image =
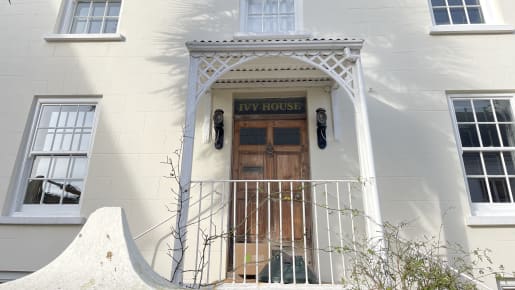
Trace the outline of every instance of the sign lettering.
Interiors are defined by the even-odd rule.
[[[305,114],[306,102],[305,98],[264,98],[262,99],[236,99],[234,102],[234,114],[237,115],[270,114]]]

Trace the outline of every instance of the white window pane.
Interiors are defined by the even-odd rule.
[[[75,16],[88,16],[89,12],[90,4],[89,2],[79,2],[76,7],[75,14]]]
[[[448,4],[451,6],[458,6],[463,5],[463,4],[462,0],[448,0]]]
[[[480,122],[493,122],[494,120],[493,110],[491,105],[490,100],[476,100],[473,102],[476,113],[477,120]]]
[[[504,147],[515,147],[515,129],[513,124],[500,124],[499,127]]]
[[[249,32],[262,32],[262,27],[261,16],[250,16],[248,20],[247,27]]]
[[[69,151],[71,148],[73,132],[73,129],[58,129],[55,135],[55,138],[53,142],[52,151]]]
[[[43,191],[44,194],[43,201],[44,204],[59,204],[61,200],[62,192],[62,186],[65,182],[61,180],[48,180],[44,182]]]
[[[464,153],[463,154],[463,159],[465,167],[466,174],[469,175],[482,175],[483,171],[480,157],[480,153],[476,152],[466,152]]]
[[[265,16],[263,20],[264,23],[263,28],[263,32],[277,32],[277,26],[276,17],[274,16]]]
[[[251,14],[262,14],[263,10],[262,11],[263,5],[263,1],[265,0],[249,0],[248,3],[248,13]]]
[[[50,151],[52,147],[52,143],[54,138],[55,129],[40,129],[36,131],[35,141],[33,147],[34,152],[35,151]]]
[[[31,173],[31,178],[43,178],[47,176],[50,168],[51,161],[51,157],[41,156],[37,156],[34,160]]]
[[[294,13],[294,0],[280,0],[279,11],[281,13]]]
[[[118,20],[112,19],[105,21],[105,24],[103,33],[116,33],[117,29]]]
[[[485,153],[487,152],[483,153],[483,157],[485,164],[486,170],[488,175],[504,175],[504,171],[503,169],[501,157],[499,152],[497,152]]]
[[[74,181],[69,183],[64,186],[64,193],[63,204],[78,204],[80,199],[81,193],[82,195],[83,182],[79,181]]]
[[[445,0],[431,0],[431,3],[433,7],[436,6],[445,6],[446,4],[445,5]]]
[[[79,120],[77,124],[77,127],[92,127],[93,125],[95,109],[95,106],[89,105],[83,105],[79,106]],[[80,120],[82,120],[84,121],[80,121]]]
[[[479,147],[480,145],[478,136],[475,125],[464,124],[460,124],[459,127],[459,133],[462,146],[463,147]]]
[[[494,100],[493,102],[494,104],[496,117],[499,122],[509,122],[513,121],[513,119],[511,107],[509,100]]]
[[[468,183],[472,202],[489,202],[489,198],[486,186],[486,181],[482,178],[468,178]]]
[[[77,179],[82,179],[86,176],[87,166],[88,162],[86,157],[75,157],[77,158],[73,158],[73,159],[70,178]]]
[[[465,0],[465,3],[468,5],[480,5],[479,0]]]
[[[75,129],[74,132],[72,141],[71,148],[70,150],[74,151],[78,151],[80,146],[80,141],[82,130],[83,129]]]
[[[496,127],[495,125],[479,124],[479,126],[481,137],[483,147],[498,147],[500,146],[500,142]]]
[[[466,17],[464,8],[460,7],[458,8],[450,8],[451,17],[453,22],[453,24],[468,24],[467,19]]]
[[[507,174],[511,175],[515,175],[515,152],[504,152],[503,155],[506,167],[507,173]],[[515,190],[515,188],[511,188],[514,190]]]
[[[477,7],[473,7],[471,8],[467,8],[468,15],[469,17],[470,23],[476,23],[474,24],[481,23],[485,23],[484,18],[482,13],[481,8]]]
[[[51,169],[48,178],[53,179],[67,178],[68,166],[70,161],[70,157],[54,157],[52,160]]]
[[[101,32],[102,20],[91,20],[89,24],[88,31],[88,33],[92,34],[96,33],[100,33]]]
[[[279,19],[279,31],[282,32],[294,31],[294,16],[292,15],[290,16],[281,16]]]
[[[86,27],[87,21],[83,19],[74,19],[72,25],[70,32],[70,33],[75,34],[85,33],[85,29]]]
[[[455,111],[456,118],[458,122],[474,122],[474,118],[472,106],[470,100],[455,100],[454,99],[453,104]]]
[[[24,204],[39,204],[41,201],[43,189],[43,185],[44,181],[40,179],[30,179],[27,185],[27,188],[25,194],[24,200]]]
[[[109,2],[108,7],[107,16],[119,16],[120,12],[120,3],[118,2]]]
[[[60,106],[48,105],[44,105],[46,106],[42,106],[40,119],[38,127],[40,128],[43,127],[54,127],[57,125],[58,115],[59,117]]]
[[[59,151],[67,151],[71,150],[72,141],[73,135],[73,129],[67,129],[63,130],[57,130],[62,132],[56,133],[56,142],[55,140],[54,143],[54,150]],[[57,140],[58,140],[60,141],[58,143]]]
[[[104,14],[106,3],[104,2],[93,2],[92,12],[92,16],[104,16]]]
[[[507,181],[503,178],[489,178],[490,192],[491,190],[492,200],[494,202],[510,202],[509,194],[506,182]]]
[[[67,105],[61,107],[61,112],[58,123],[57,127],[72,127],[75,125],[75,121],[77,109],[77,106],[71,106]]]
[[[79,150],[83,151],[87,151],[89,148],[91,136],[91,135],[90,131],[89,133],[83,133],[81,136],[80,144],[79,146]]]
[[[448,13],[446,8],[435,8],[433,10],[435,21],[435,22],[437,25],[441,25],[450,24],[450,21]]]
[[[263,14],[277,14],[278,12],[278,0],[263,0],[265,1]]]

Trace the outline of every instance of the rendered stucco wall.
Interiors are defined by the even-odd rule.
[[[171,203],[169,188],[174,184],[163,177],[170,171],[161,162],[180,145],[179,138],[182,132],[188,68],[187,51],[183,42],[195,39],[231,39],[239,28],[238,1],[145,1],[124,1],[119,30],[127,39],[122,42],[82,42],[48,43],[42,37],[54,31],[61,1],[14,0],[10,7],[5,0],[0,5],[0,75],[0,208],[10,209],[19,160],[23,153],[20,149],[35,96],[101,95],[99,121],[94,142],[81,214],[86,217],[99,206],[123,206],[132,232],[137,235],[170,215],[165,206]],[[466,248],[490,248],[495,263],[514,270],[515,234],[514,227],[466,227],[469,206],[447,101],[446,92],[515,92],[515,35],[429,35],[431,19],[427,0],[389,1],[385,0],[325,1],[304,0],[304,31],[316,37],[356,37],[366,40],[362,54],[380,197],[384,219],[390,221],[413,221],[408,235],[436,234],[443,223],[443,238],[460,243]],[[41,267],[58,254],[80,229],[80,225],[0,225],[0,271],[30,271]],[[318,151],[314,143],[310,144],[311,178],[340,178],[358,175],[353,116],[346,102],[342,110],[345,137],[340,144],[330,139],[326,151]],[[226,178],[230,177],[229,165],[231,141],[228,133],[224,150],[218,151],[196,139],[193,178]],[[152,266],[163,275],[169,275],[170,260],[166,255],[169,229],[166,224],[138,240],[137,244]],[[500,22],[515,25],[515,3],[510,0],[496,0],[492,7]],[[318,105],[330,108],[330,99],[321,87],[305,89],[310,115]],[[231,99],[236,90],[213,90],[213,108],[226,108],[226,120],[230,120]],[[310,140],[314,140],[314,116],[308,115]],[[226,132],[232,132],[231,123],[226,121]],[[203,130],[197,122],[197,136]],[[219,168],[216,173],[205,168]]]

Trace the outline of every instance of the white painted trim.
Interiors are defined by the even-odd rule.
[[[11,224],[16,225],[46,225],[44,224],[53,225],[81,225],[85,223],[86,219],[85,217],[61,217],[53,216],[55,217],[45,216],[38,217],[34,216],[0,216],[0,224],[5,225]]]
[[[300,38],[298,37],[304,38],[307,34],[303,33],[303,0],[294,0],[295,26],[295,30],[290,32],[286,32],[282,34],[256,33],[249,33],[247,27],[247,16],[248,6],[247,4],[248,0],[240,0],[239,3],[240,27],[240,32],[235,34],[235,39],[246,39],[243,37],[247,36],[251,38],[256,38],[261,37],[269,39],[272,38],[283,38],[290,35],[294,36],[293,38]]]
[[[430,16],[432,21],[433,27],[442,26],[442,27],[449,26],[468,26],[487,25],[491,25],[493,26],[497,24],[503,24],[499,16],[494,14],[494,8],[493,1],[489,0],[480,0],[480,4],[482,13],[484,18],[484,24],[458,24],[440,25],[436,25],[431,0],[427,0]],[[450,19],[451,23],[453,21]]]
[[[333,284],[335,285],[327,284],[299,284],[301,283],[293,284],[269,283],[224,283],[217,286],[216,289],[226,290],[225,289],[232,290],[233,289],[260,290],[264,289],[285,290],[334,290],[346,290],[355,289],[354,285],[350,285],[346,286],[341,284]]]
[[[211,142],[212,138],[212,123],[211,118],[213,111],[212,106],[213,108],[213,98],[211,92],[212,91],[207,91],[205,96],[206,100],[204,100],[204,105],[201,109],[200,107],[203,116],[202,127],[202,141],[204,144],[208,144]]]
[[[282,34],[259,33],[243,32],[239,32],[234,34],[233,39],[238,40],[262,39],[307,39],[312,37],[312,35],[307,33],[298,32],[294,32]]]
[[[507,226],[515,226],[515,216],[469,216],[466,221],[467,226],[474,227],[486,227]]]
[[[74,11],[78,0],[64,0],[61,5],[60,11],[58,15],[58,20],[56,26],[54,30],[55,34],[60,34],[65,35],[69,34],[70,27],[72,23]],[[118,32],[120,26],[122,13],[123,15],[124,0],[120,0],[120,9],[118,17],[117,30]],[[50,41],[64,41],[62,40],[50,40],[45,37],[45,40]],[[119,32],[114,34],[119,35]],[[81,34],[75,34],[78,35],[83,35]],[[106,34],[109,35],[114,35],[112,34]],[[91,35],[96,35],[95,33]],[[106,39],[102,41],[107,41]],[[110,41],[115,41],[114,39]],[[120,40],[124,40],[124,38]]]
[[[12,199],[11,206],[7,209],[6,214],[12,217],[39,217],[43,216],[54,217],[78,217],[80,212],[81,202],[77,205],[23,205],[24,196],[25,182],[30,174],[31,164],[31,147],[34,140],[35,129],[37,128],[38,119],[42,105],[53,104],[91,104],[95,105],[95,111],[93,123],[89,150],[86,155],[88,158],[88,168],[97,128],[99,120],[101,97],[91,95],[83,96],[85,95],[75,97],[67,95],[65,96],[36,96],[34,103],[29,113],[28,122],[31,124],[28,132],[22,143],[23,153],[19,168],[20,168],[16,175],[16,182],[11,193]],[[85,191],[89,169],[84,178],[84,184],[83,193]]]
[[[43,37],[48,42],[72,42],[76,41],[77,42],[82,41],[86,42],[87,41],[95,42],[106,41],[125,41],[126,38],[122,34],[118,33],[92,34],[62,34],[56,33],[58,34],[48,34]]]
[[[462,155],[464,151],[461,145],[460,135],[453,102],[454,99],[509,99],[512,108],[512,112],[515,112],[515,103],[514,94],[510,93],[494,93],[483,92],[479,93],[475,92],[467,93],[463,93],[447,92],[447,99],[455,138],[462,176],[466,192],[469,205],[469,216],[467,220],[467,225],[472,226],[505,225],[515,225],[515,203],[477,203],[472,202],[466,173]],[[490,149],[498,152],[498,148],[506,149],[510,150],[510,147],[494,147]],[[487,151],[491,148],[485,148],[480,151]]]
[[[176,219],[176,228],[178,232],[174,241],[173,249],[180,249],[182,244],[186,244],[186,236],[185,231],[188,218],[190,195],[190,190],[194,149],[195,123],[198,100],[201,95],[198,95],[197,87],[198,81],[198,71],[200,63],[199,59],[195,58],[190,55],[189,62],[188,89],[186,102],[185,123],[182,148],[182,156],[179,181],[181,190],[180,195],[182,203],[177,203],[180,218]],[[184,253],[180,251],[173,251],[172,256],[173,256],[171,274],[174,283],[182,283],[183,278],[183,274],[182,270],[184,266]]]
[[[303,51],[332,50],[344,50],[348,48],[352,50],[360,50],[365,42],[361,39],[330,39],[324,40],[314,39],[302,41],[288,40],[274,40],[264,39],[262,40],[232,41],[223,42],[221,41],[216,42],[200,41],[190,41],[186,42],[186,46],[192,55],[195,56],[205,53],[222,52],[234,52],[239,53],[244,52],[254,56],[259,52],[266,51],[276,53],[282,51],[290,52]]]
[[[511,34],[515,31],[515,27],[510,25],[501,25],[479,24],[461,24],[459,25],[436,25],[432,26],[429,32],[430,35],[444,35],[467,34]]]
[[[343,119],[339,111],[342,109],[342,103],[343,98],[347,96],[346,92],[342,87],[337,85],[330,89],[331,101],[332,106],[333,122],[333,132],[335,141],[339,142],[343,141]]]
[[[364,74],[361,62],[361,58],[358,58],[355,65],[355,72],[357,83],[357,87],[355,87],[356,99],[354,103],[356,118],[356,129],[358,149],[360,170],[361,177],[364,196],[365,213],[370,217],[367,221],[367,228],[368,236],[374,238],[379,238],[380,243],[377,247],[383,247],[384,234],[382,226],[383,222],[381,210],[381,206],[378,189],[374,159],[373,150],[367,104],[367,96],[364,84]]]
[[[513,277],[501,277],[503,278],[498,278],[497,283],[498,289],[501,290],[515,290],[515,278]]]

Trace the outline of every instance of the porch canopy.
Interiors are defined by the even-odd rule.
[[[366,97],[363,82],[363,75],[360,56],[363,40],[357,39],[314,39],[263,39],[216,41],[191,41],[186,43],[190,56],[188,88],[180,181],[182,198],[179,216],[176,227],[179,231],[173,248],[177,249],[185,243],[185,235],[179,232],[185,228],[188,217],[189,197],[189,188],[191,180],[196,111],[201,98],[210,96],[210,88],[261,87],[285,87],[317,85],[332,87],[333,102],[344,97],[350,98],[354,106],[356,122],[356,132],[360,165],[360,178],[363,188],[365,211],[370,218],[367,227],[368,234],[381,237],[381,216],[375,174],[373,155],[367,111]],[[174,262],[172,276],[176,282],[181,282],[182,278],[181,272],[183,259],[181,251],[174,251]],[[210,113],[205,116],[208,123],[211,117]],[[274,62],[273,58],[280,58],[282,62]],[[339,123],[335,119],[335,126]]]

